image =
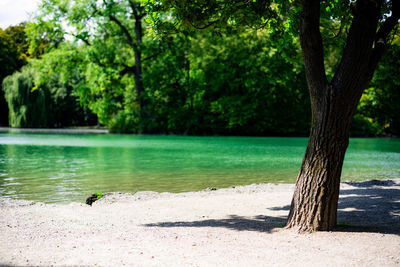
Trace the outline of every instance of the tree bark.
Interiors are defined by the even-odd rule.
[[[143,95],[144,89],[142,74],[142,56],[141,49],[143,33],[142,24],[142,16],[135,13],[135,25],[136,41],[136,45],[132,48],[134,49],[135,65],[134,64],[135,72],[134,78],[135,80],[135,84],[140,112],[142,112],[144,107]]]
[[[320,10],[320,0],[302,0],[302,12],[300,22],[300,37],[306,71],[306,75],[310,94],[312,114],[312,125],[308,145],[297,180],[286,228],[296,228],[303,232],[326,230],[330,230],[336,226],[340,179],[345,154],[349,141],[349,134],[352,120],[363,91],[371,79],[374,70],[380,58],[373,51],[381,47],[382,38],[377,38],[383,31],[377,31],[378,23],[382,1],[359,0],[354,3],[353,10],[353,20],[349,30],[343,54],[339,65],[331,82],[327,82],[323,60],[323,49],[322,40],[319,28]],[[398,21],[398,11],[394,11],[391,20],[392,30],[396,24],[393,20]],[[390,30],[386,29],[383,41],[387,38]],[[379,55],[384,54],[379,51]]]
[[[287,227],[291,228],[294,227],[303,232],[325,230],[332,229],[336,224],[336,219],[339,191],[340,178],[345,154],[348,144],[350,127],[353,115],[349,115],[349,109],[355,110],[354,107],[343,109],[343,105],[336,103],[327,93],[316,107],[317,111],[313,111],[313,122],[309,140],[306,151],[298,177],[292,201],[290,213],[288,219]]]

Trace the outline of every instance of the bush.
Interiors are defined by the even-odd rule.
[[[382,127],[377,123],[372,121],[372,119],[363,116],[359,114],[356,114],[353,119],[352,127],[350,132],[352,136],[374,136],[378,134],[382,133]]]
[[[138,127],[137,116],[136,116],[130,112],[123,110],[118,112],[115,116],[113,116],[109,122],[108,127],[109,131],[113,133],[134,133],[138,131]]]

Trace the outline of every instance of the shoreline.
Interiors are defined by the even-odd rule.
[[[242,266],[246,265],[309,266],[368,266],[376,265],[400,266],[400,178],[384,183],[377,182],[341,183],[341,193],[339,201],[338,218],[339,227],[332,232],[318,232],[311,234],[300,234],[284,228],[294,188],[294,184],[264,184],[186,193],[170,193],[140,192],[133,194],[110,194],[88,206],[82,203],[60,204],[48,204],[19,200],[0,200],[0,265],[15,266],[49,265],[62,266],[68,265],[113,266],[119,265],[152,266],[174,265],[181,266]]]
[[[4,127],[0,127],[0,133],[40,133],[61,134],[109,134],[109,130],[105,129],[87,128],[20,128]]]
[[[0,126],[0,133],[37,133],[70,134],[120,134],[139,135],[134,133],[111,133],[108,129],[104,128],[81,127],[71,128],[22,128],[4,127]],[[384,138],[399,139],[400,136],[391,134],[382,134],[380,135],[373,136],[367,135],[363,136],[355,135],[349,137],[351,138]],[[241,137],[273,137],[304,138],[308,138],[310,135],[290,135],[286,136],[276,135],[267,135],[263,136],[253,135],[246,136],[246,135],[240,136]],[[184,134],[177,134],[171,133],[167,134],[159,133],[154,133],[150,134],[145,134],[143,135],[177,136],[189,136]],[[200,136],[211,137],[215,136],[226,137],[239,137],[238,135],[190,135],[193,136]]]

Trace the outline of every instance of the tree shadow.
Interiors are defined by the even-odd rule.
[[[270,232],[276,228],[283,227],[286,222],[286,217],[274,217],[258,215],[250,218],[236,215],[230,215],[229,218],[219,219],[214,219],[194,221],[170,222],[165,222],[146,224],[145,227],[217,227],[226,228],[238,231],[247,231]]]
[[[286,206],[274,207],[268,208],[269,210],[278,211],[290,211],[290,205],[284,205]]]
[[[400,184],[397,184],[390,180],[385,182],[387,184],[381,183],[376,184],[372,181],[357,183],[350,183],[355,188],[343,189],[340,191],[340,195],[338,209],[338,231],[361,231],[383,233],[400,234]],[[390,185],[390,188],[386,187]]]
[[[400,185],[389,180],[386,184],[380,184],[378,185],[364,182],[360,183],[350,183],[353,188],[343,189],[340,192],[340,196],[338,204],[338,226],[333,230],[340,232],[366,232],[396,234],[400,234]],[[219,227],[231,229],[239,231],[247,231],[270,232],[275,228],[281,228],[286,224],[287,216],[281,216],[277,217],[258,215],[250,218],[236,215],[231,215],[227,219],[215,219],[191,221],[151,223],[144,225],[148,227]],[[286,211],[290,211],[290,205],[267,208],[270,210],[277,211],[281,210]]]
[[[346,232],[370,232],[379,233],[400,234],[400,185],[391,180],[381,181],[383,180],[372,180],[363,182],[345,182],[353,187],[348,189],[341,189],[339,199],[337,217],[338,225],[333,231]],[[281,210],[290,211],[290,205],[285,206],[269,208],[271,210],[277,211]]]

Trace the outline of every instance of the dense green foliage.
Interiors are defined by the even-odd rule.
[[[4,30],[0,29],[0,85],[5,77],[12,74],[15,71],[21,68],[26,62],[27,42],[26,37],[24,31],[24,24],[17,26],[11,26]],[[8,126],[8,113],[7,104],[4,96],[4,92],[0,89],[0,126]]]
[[[90,113],[96,114],[98,121],[113,132],[195,134],[253,135],[307,135],[310,125],[310,106],[299,42],[293,33],[297,31],[296,17],[299,10],[284,2],[279,5],[262,5],[262,0],[231,5],[226,1],[188,6],[183,10],[179,5],[180,1],[151,1],[145,4],[134,0],[108,1],[83,0],[79,1],[53,0],[43,0],[34,21],[27,24],[25,37],[24,25],[0,32],[1,51],[0,61],[7,62],[1,70],[2,78],[21,68],[30,56],[30,66],[8,78],[4,83],[10,113],[9,122],[12,127],[46,127],[95,124],[97,120]],[[394,46],[383,61],[370,87],[364,94],[353,124],[353,135],[400,134],[399,95],[398,65],[399,47]],[[335,1],[335,3],[322,3],[321,31],[325,38],[325,61],[328,77],[333,74],[343,47],[343,40],[349,25],[350,15],[341,11],[341,6],[349,3]],[[193,32],[188,29],[213,27],[209,31]],[[138,78],[143,86],[143,91],[138,90]],[[223,9],[212,8],[225,2]],[[138,74],[138,54],[140,59],[140,74]]]
[[[11,127],[47,127],[47,118],[46,114],[51,114],[51,109],[47,110],[49,101],[47,93],[41,90],[32,91],[34,84],[33,70],[29,68],[23,68],[21,72],[17,72],[3,80],[3,89],[5,93],[5,97],[8,103],[9,111],[9,122]]]
[[[34,53],[29,53],[29,41],[25,32],[26,28],[25,23],[19,24],[21,25],[8,27],[5,31],[0,30],[0,36],[2,52],[0,56],[0,60],[5,63],[1,69],[2,73],[0,79],[2,86],[0,97],[4,96],[4,100],[1,104],[2,113],[1,114],[2,123],[0,125],[9,125],[13,127],[58,127],[79,125],[96,124],[96,118],[87,108],[82,108],[76,97],[72,93],[72,87],[70,84],[76,83],[77,72],[71,70],[75,70],[75,66],[65,65],[66,62],[73,63],[65,58],[69,47],[67,43],[58,49],[44,54],[43,47],[50,47],[49,42],[42,38],[37,44],[42,48],[41,53],[37,48]],[[31,64],[21,69],[29,60]],[[41,60],[33,59],[37,56],[41,56]],[[3,77],[9,75],[3,82]]]
[[[49,127],[81,126],[86,125],[95,125],[97,122],[96,116],[87,108],[82,106],[78,100],[78,96],[75,94],[76,88],[80,88],[84,79],[81,67],[84,59],[78,57],[82,54],[77,53],[77,48],[69,43],[64,43],[57,49],[44,54],[40,60],[32,60],[31,65],[35,72],[35,86],[34,90],[38,90],[46,92],[50,97],[50,108],[52,112],[48,115]]]
[[[201,59],[198,63],[199,80],[198,84],[202,84],[203,100],[210,103],[203,112],[207,117],[210,128],[224,134],[243,134],[247,135],[306,134],[309,128],[310,115],[307,88],[304,77],[304,71],[294,40],[288,40],[286,51],[279,49],[273,39],[264,31],[226,36],[222,39],[217,38],[197,46],[196,57]],[[204,51],[208,51],[205,56]]]
[[[400,45],[393,45],[387,52],[383,58],[369,87],[364,93],[358,108],[359,114],[357,118],[355,118],[355,122],[361,124],[358,130],[357,134],[367,134],[371,135],[384,133],[398,135],[400,134],[400,79],[397,77],[400,77]]]
[[[297,57],[289,58],[272,45],[265,47],[265,42],[272,42],[265,31],[238,34],[224,34],[220,36],[211,36],[206,33],[188,37],[176,37],[173,44],[175,51],[171,49],[150,63],[145,74],[145,84],[152,97],[152,111],[156,118],[158,132],[171,133],[249,135],[307,134],[310,119],[308,97],[301,60]],[[295,42],[289,45],[293,54],[297,55]]]
[[[9,111],[9,123],[11,127],[58,127],[79,125],[80,126],[90,124],[92,125],[96,123],[96,118],[87,110],[81,107],[79,103],[72,94],[72,88],[68,82],[63,82],[61,76],[47,71],[51,68],[55,70],[57,66],[48,60],[49,54],[38,65],[36,61],[31,65],[23,67],[20,72],[16,72],[12,75],[5,78],[3,82],[3,88],[8,105]],[[41,75],[47,74],[46,82],[35,82],[38,78],[38,69]]]

